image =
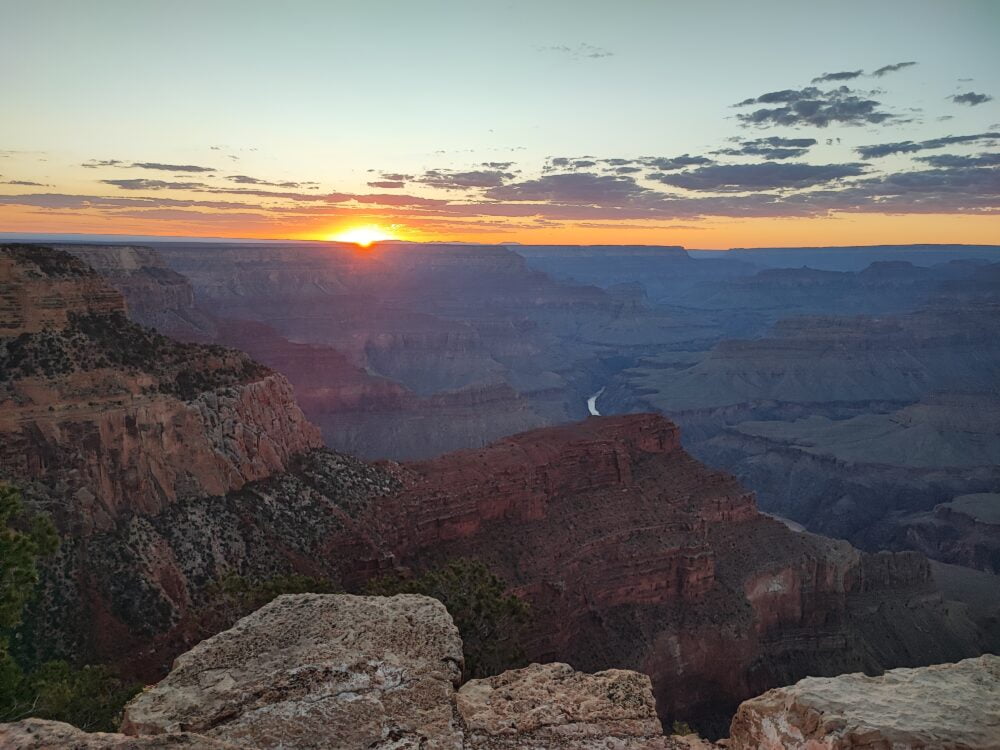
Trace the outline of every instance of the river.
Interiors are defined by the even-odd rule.
[[[600,412],[598,411],[596,403],[598,399],[606,389],[603,387],[587,399],[587,405],[590,416],[600,416]]]

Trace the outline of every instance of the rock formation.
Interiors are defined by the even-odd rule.
[[[793,420],[752,420],[738,423],[701,444],[698,450],[731,469],[751,486],[758,487],[762,507],[824,533],[845,538],[868,549],[891,548],[916,548],[946,562],[974,561],[973,566],[989,570],[992,565],[986,545],[970,540],[970,546],[980,545],[981,553],[948,552],[948,539],[962,536],[962,528],[990,537],[997,533],[961,513],[942,508],[930,522],[927,515],[935,506],[963,494],[988,491],[1000,485],[1000,400],[996,395],[964,393],[926,396],[920,402],[883,414],[866,414],[838,420],[816,415]]]
[[[194,339],[205,341],[215,338],[214,321],[196,306],[192,287],[186,278],[167,267],[161,256],[149,247],[126,245],[101,245],[71,244],[67,245],[52,245],[54,249],[65,251],[82,260],[101,275],[110,285],[121,293],[126,302],[129,317],[136,322],[165,334],[187,340]]]
[[[871,748],[933,748],[937,750],[995,750],[1000,747],[1000,657],[990,655],[918,669],[894,669],[877,678],[853,673],[831,678],[807,678],[792,686],[775,689],[742,704],[732,724],[729,747],[733,750],[859,750]]]
[[[687,447],[700,459],[733,472],[758,494],[761,508],[801,523],[813,531],[843,538],[865,549],[917,549],[954,563],[964,559],[948,540],[962,535],[963,520],[938,515],[932,523],[917,517],[961,494],[992,492],[1000,483],[1000,435],[997,431],[1000,360],[1000,263],[947,263],[945,268],[922,269],[882,263],[856,275],[870,291],[928,275],[937,279],[927,302],[918,310],[878,316],[802,316],[780,319],[767,337],[723,341],[706,352],[677,352],[660,355],[624,372],[601,396],[602,412],[661,410],[684,427]],[[730,282],[765,296],[778,278],[838,276],[838,272],[801,269],[766,272],[772,283],[761,289],[745,279]],[[808,303],[808,294],[792,284],[792,289]]]
[[[470,749],[499,750],[506,748],[574,748],[578,750],[602,750],[611,747],[622,750],[649,750],[673,747],[676,742],[665,739],[657,714],[650,681],[646,675],[624,670],[611,670],[590,674],[578,672],[564,663],[532,665],[485,679],[471,680],[463,685],[457,694],[457,707],[465,729],[465,747]]]
[[[462,642],[450,616],[439,601],[421,596],[369,597],[305,594],[282,596],[177,658],[170,674],[127,704],[120,734],[87,733],[65,724],[32,719],[0,725],[0,748],[78,750],[166,748],[392,750],[707,750],[718,747],[695,736],[664,736],[648,676],[617,668],[588,675],[562,663],[538,664],[461,684]],[[889,671],[877,678],[853,673],[830,678],[810,677],[743,702],[733,719],[725,746],[734,750],[865,750],[869,748],[934,748],[938,750],[997,750],[1000,746],[1000,657],[988,655],[951,664]]]
[[[918,513],[900,520],[901,534],[905,535],[905,543],[942,562],[961,565],[995,574],[1000,574],[1000,492],[962,494],[947,502],[938,505],[930,512]]]
[[[282,597],[178,658],[166,679],[135,698],[126,709],[122,732],[138,736],[185,730],[247,748],[426,748],[430,750],[479,750],[507,748],[552,748],[648,750],[675,748],[675,743],[663,736],[648,677],[619,669],[587,676],[563,664],[538,665],[467,683],[457,692],[462,666],[462,642],[448,612],[437,600],[419,596],[374,597],[299,595]]]
[[[433,750],[462,747],[462,731],[454,720],[452,703],[462,668],[462,640],[442,603],[418,596],[375,597],[302,595],[281,597],[178,658],[171,673],[156,686],[139,695],[126,709],[122,731],[135,735],[187,730],[250,747],[341,747],[345,748],[424,747]]]
[[[661,716],[721,729],[741,699],[803,676],[957,659],[980,652],[976,627],[935,593],[926,560],[912,553],[864,555],[847,544],[795,532],[757,512],[752,497],[730,477],[708,470],[680,449],[678,428],[656,415],[632,415],[542,429],[507,438],[484,448],[411,464],[373,466],[321,451],[294,459],[289,473],[248,485],[221,498],[193,499],[93,536],[84,550],[66,549],[86,573],[69,586],[50,579],[44,600],[58,618],[32,625],[52,643],[66,641],[65,622],[100,623],[83,641],[100,658],[109,659],[128,646],[128,669],[149,680],[160,676],[167,660],[203,636],[196,617],[206,602],[205,584],[233,571],[254,579],[288,571],[321,577],[354,591],[372,576],[398,569],[420,570],[461,556],[481,559],[532,604],[533,620],[523,644],[530,658],[540,662],[563,661],[588,671],[627,667],[651,675]]]
[[[282,376],[258,365],[244,354],[223,348],[181,344],[125,319],[123,298],[82,262],[60,251],[36,247],[0,246],[0,286],[4,311],[0,331],[0,475],[46,485],[52,496],[54,511],[63,528],[85,531],[110,528],[118,517],[136,512],[154,514],[179,498],[225,493],[284,469],[292,455],[319,445],[319,436],[295,404],[290,386]]]

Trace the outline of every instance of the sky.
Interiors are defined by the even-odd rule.
[[[1000,2],[989,0],[831,2],[679,0],[364,0],[173,0],[0,0],[0,231],[313,239],[389,236],[408,240],[587,244],[678,244],[696,248],[933,242],[1000,244]]]

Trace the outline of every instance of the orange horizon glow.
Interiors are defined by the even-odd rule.
[[[356,226],[331,234],[323,239],[330,241],[355,244],[366,249],[376,242],[400,239],[377,225],[370,224],[368,225]]]
[[[371,220],[363,224],[349,224],[331,232],[329,218],[301,219],[286,221],[247,222],[244,218],[226,221],[219,215],[205,214],[205,222],[190,216],[182,220],[151,221],[134,217],[108,216],[92,211],[50,213],[10,206],[0,206],[0,231],[38,234],[77,233],[84,234],[288,240],[337,241],[368,247],[377,241],[449,242],[559,244],[679,245],[695,249],[724,249],[734,247],[807,247],[852,245],[909,244],[1000,244],[1000,214],[909,214],[843,213],[811,218],[743,218],[711,217],[665,228],[661,222],[624,222],[619,227],[605,221],[600,227],[568,221],[536,226],[522,220],[480,222],[473,220],[444,223],[430,219],[371,214]]]

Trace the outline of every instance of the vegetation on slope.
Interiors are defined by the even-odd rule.
[[[39,581],[39,560],[55,552],[58,542],[54,527],[46,516],[29,516],[24,512],[19,492],[11,487],[0,484],[0,722],[32,717],[65,721],[90,731],[113,730],[124,703],[137,691],[139,686],[129,685],[104,666],[75,667],[64,661],[51,661],[35,666],[19,664],[11,654],[9,648],[12,631],[20,624],[24,608]]]
[[[521,643],[521,636],[529,616],[529,605],[515,595],[506,594],[507,584],[479,561],[459,559],[415,577],[390,576],[371,580],[367,587],[367,593],[386,596],[404,593],[427,595],[441,601],[451,614],[463,640],[466,679],[479,678],[498,674],[506,670],[523,666],[527,663]]]

